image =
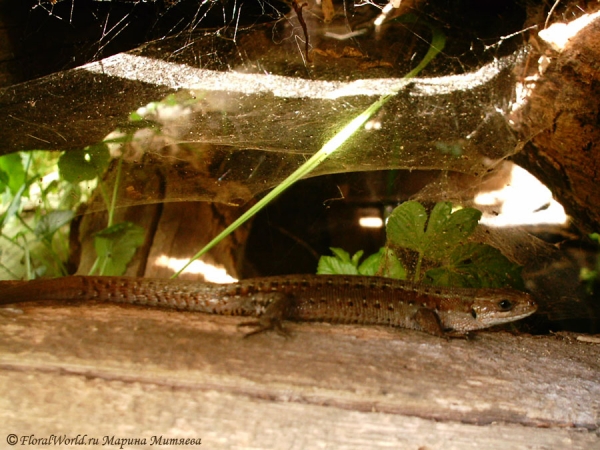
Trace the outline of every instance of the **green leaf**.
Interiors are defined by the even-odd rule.
[[[351,263],[356,267],[358,267],[360,259],[361,259],[364,253],[364,251],[363,250],[359,250],[352,256]]]
[[[351,261],[350,254],[344,250],[340,248],[336,248],[332,247],[330,249],[334,255],[334,257],[338,259],[343,262],[346,262],[350,263]]]
[[[129,120],[135,122],[140,121],[144,119],[136,110],[129,115]]]
[[[26,175],[21,156],[19,153],[11,153],[0,157],[0,170],[5,173],[1,180],[8,186],[12,194],[15,195],[26,181]]]
[[[102,275],[122,275],[133,257],[137,249],[144,241],[145,229],[130,222],[121,222],[96,233],[94,242],[99,261],[100,271]]]
[[[425,209],[419,202],[413,201],[407,201],[395,208],[388,219],[386,229],[388,241],[394,246],[407,248],[418,252],[422,252],[426,246],[425,239],[425,225],[427,221],[427,214]]]
[[[317,274],[321,274],[338,275],[342,274],[353,275],[358,275],[358,269],[352,264],[343,262],[339,260],[334,257],[328,256],[322,256],[319,260],[317,268]]]
[[[360,274],[370,276],[381,276],[398,279],[406,279],[406,271],[403,266],[396,256],[393,250],[386,248],[381,248],[378,252],[368,257],[358,268]]]
[[[7,172],[1,169],[0,170],[0,193],[4,191],[5,188],[9,186],[10,177],[9,176]]]
[[[521,267],[511,262],[498,250],[488,245],[466,242],[476,228],[482,213],[474,208],[464,208],[452,212],[452,204],[448,202],[440,202],[435,205],[428,219],[425,208],[418,202],[410,201],[401,205],[393,211],[388,220],[387,228],[388,236],[388,247],[392,249],[407,249],[418,253],[415,257],[416,265],[410,276],[414,281],[443,286],[482,287],[500,287],[508,285],[522,290]],[[422,281],[420,269],[423,264],[427,267],[437,266],[427,271]]]
[[[381,276],[403,280],[407,278],[407,272],[402,263],[398,258],[393,250],[388,248],[382,249],[379,251],[382,252],[382,256],[378,272]]]
[[[340,248],[333,248],[329,248],[335,256],[321,256],[318,263],[317,274],[342,274],[355,275],[359,273],[357,267],[358,261],[362,255],[362,251],[358,252],[351,258],[349,253]],[[356,260],[356,257],[359,252],[360,254]]]
[[[30,186],[35,180],[35,178],[31,178],[31,179],[21,185],[20,187],[14,195],[8,207],[4,213],[0,217],[0,229],[3,229],[4,227],[12,217],[16,215],[19,211],[23,194]]]
[[[34,233],[39,237],[49,242],[51,241],[54,234],[63,226],[70,222],[73,218],[75,214],[73,211],[67,210],[54,210],[43,216],[41,218],[35,226]]]
[[[588,282],[596,280],[599,276],[600,275],[598,271],[589,269],[590,268],[584,267],[580,269],[580,279],[583,281]]]
[[[403,247],[420,253],[424,258],[439,262],[447,258],[450,253],[467,238],[471,235],[476,227],[481,216],[481,212],[473,208],[466,208],[458,210],[452,213],[452,204],[448,202],[440,202],[435,205],[428,220],[426,210],[419,202],[409,200],[396,208],[389,217],[386,229],[389,243],[391,247]]]
[[[383,247],[379,252],[371,255],[364,260],[358,267],[358,272],[360,275],[373,276],[378,275],[378,271],[382,262],[383,251]]]
[[[443,286],[466,287],[501,287],[510,286],[517,289],[524,289],[521,273],[522,267],[511,262],[497,249],[486,244],[476,243],[468,243],[456,248],[451,254],[447,263],[440,267],[427,271],[424,281],[428,284]]]
[[[464,242],[473,232],[477,226],[482,213],[474,208],[465,208],[452,212],[452,204],[448,202],[439,202],[434,207],[430,215],[425,236],[424,257],[434,261],[441,261],[448,257],[453,250]]]
[[[376,276],[376,275],[402,279],[406,279],[406,271],[391,249],[382,248],[376,253],[366,258],[363,262],[359,264],[361,258],[364,253],[362,250],[357,252],[351,257],[349,253],[342,249],[338,248],[330,248],[335,256],[322,256],[319,261],[317,270],[317,274],[355,275]]]
[[[61,177],[65,180],[72,183],[77,183],[87,180],[91,180],[101,175],[108,165],[110,159],[110,155],[108,147],[103,141],[101,143],[90,146],[82,150],[73,150],[64,152],[59,159],[58,165]]]

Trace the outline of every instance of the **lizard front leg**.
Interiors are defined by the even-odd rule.
[[[294,300],[292,295],[286,294],[279,292],[273,293],[261,294],[263,302],[269,305],[265,309],[264,313],[257,317],[257,320],[242,323],[237,326],[242,327],[254,327],[255,329],[245,334],[244,338],[267,331],[274,330],[285,337],[289,337],[290,333],[283,327],[283,321],[290,318],[290,314],[294,304]]]
[[[436,312],[430,309],[426,308],[419,308],[413,317],[415,321],[422,331],[440,337],[444,337],[447,335],[444,331],[439,317]]]
[[[420,330],[427,333],[438,337],[442,337],[448,339],[452,338],[469,339],[469,334],[464,332],[456,331],[445,331],[440,318],[436,312],[427,308],[421,308],[414,314],[414,319]]]

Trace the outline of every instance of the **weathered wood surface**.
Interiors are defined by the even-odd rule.
[[[74,306],[42,303],[8,307],[0,310],[0,425],[3,443],[7,434],[43,436],[86,434],[90,437],[143,438],[149,443],[152,436],[202,438],[202,448],[418,448],[437,449],[600,448],[599,425],[600,403],[600,345],[580,342],[569,336],[514,336],[506,332],[480,332],[471,340],[456,339],[448,341],[415,332],[376,327],[288,324],[294,335],[290,340],[269,332],[244,340],[236,325],[243,319],[100,304]],[[123,448],[146,448],[135,444]]]

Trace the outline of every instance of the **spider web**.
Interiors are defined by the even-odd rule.
[[[153,143],[144,133],[144,164],[163,165],[174,176],[172,168],[186,163],[203,177],[231,184],[233,195],[220,188],[218,194],[185,180],[191,192],[174,192],[164,200],[180,200],[190,195],[197,199],[239,204],[278,182],[316,150],[344,124],[378,98],[400,84],[402,76],[413,68],[428,50],[431,25],[446,33],[446,49],[426,70],[425,77],[405,87],[389,106],[368,124],[368,130],[347,145],[348,149],[322,167],[318,173],[404,168],[456,170],[481,177],[513,152],[515,145],[505,118],[514,100],[514,67],[523,59],[523,13],[491,34],[485,14],[497,21],[501,11],[478,8],[456,25],[455,14],[464,16],[465,6],[443,1],[434,8],[420,8],[422,2],[410,2],[415,10],[390,10],[382,25],[376,25],[387,5],[370,2],[332,4],[335,12],[327,14],[325,4],[300,4],[301,17],[286,5],[266,2],[172,1],[168,2],[37,0],[30,9],[29,35],[60,35],[64,46],[64,30],[86,29],[87,42],[70,37],[78,51],[62,63],[61,69],[99,60],[82,70],[63,73],[61,82],[50,77],[43,88],[59,90],[66,82],[71,86],[66,96],[89,105],[81,114],[56,111],[57,122],[42,120],[43,128],[24,124],[40,123],[38,117],[17,111],[8,129],[23,131],[4,136],[9,148],[16,136],[31,136],[30,142],[13,143],[14,149],[39,148],[39,141],[47,143],[47,148],[76,149],[98,142],[114,129],[127,130],[127,115],[141,108],[145,120],[152,123]],[[43,108],[48,95],[35,95],[36,85],[29,85],[31,101]],[[393,17],[411,11],[419,17],[417,24],[407,24]],[[139,163],[140,148],[123,151]],[[113,91],[120,92],[120,105],[109,104]],[[109,78],[101,84],[88,78],[90,73]],[[141,196],[156,200],[157,195],[151,192]],[[82,116],[95,117],[92,124]],[[308,39],[310,55],[304,49]],[[117,53],[138,47],[127,54]]]
[[[235,29],[260,22],[282,19],[285,9],[280,5],[276,7],[267,2],[260,0],[249,6],[242,3],[213,0],[180,1],[176,0],[153,1],[125,0],[31,0],[24,39],[40,44],[40,36],[45,36],[49,42],[44,44],[51,52],[54,48],[59,52],[52,54],[57,60],[56,70],[62,63],[61,69],[73,67],[131,49],[145,42],[185,33],[190,34],[201,28],[211,28],[215,34],[228,33],[228,29]],[[61,57],[60,53],[65,53],[65,58]]]
[[[527,62],[526,38],[534,26],[527,23],[526,8],[518,3],[438,2],[409,1],[386,3],[368,1],[295,3],[295,7],[261,0],[182,0],[146,1],[90,0],[31,0],[24,40],[48,36],[44,50],[54,61],[54,71],[96,62],[13,90],[12,95],[38,107],[27,112],[7,107],[3,139],[6,151],[39,148],[42,141],[47,149],[79,149],[111,136],[135,133],[132,146],[111,150],[133,162],[162,167],[166,178],[193,173],[171,193],[141,192],[133,202],[199,199],[239,204],[274,185],[317,150],[337,130],[379,97],[401,84],[401,77],[415,66],[428,50],[431,26],[446,34],[446,47],[418,79],[405,86],[391,103],[367,124],[367,128],[314,174],[402,168],[458,171],[482,178],[516,151],[511,121],[518,104],[516,89]],[[59,92],[65,103],[83,103],[88,106],[63,111],[55,99]],[[131,126],[126,117],[135,110],[149,127]],[[559,6],[555,13],[573,17],[578,9]],[[201,180],[218,180],[219,190],[210,188]],[[401,20],[407,12],[418,18],[411,24]],[[129,202],[124,194],[121,205]]]

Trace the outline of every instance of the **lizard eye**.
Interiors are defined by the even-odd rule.
[[[504,299],[498,302],[498,304],[499,308],[504,311],[508,311],[512,309],[513,305],[511,301],[506,299]]]
[[[476,313],[475,309],[471,309],[471,314],[474,319],[477,319],[477,311]]]

